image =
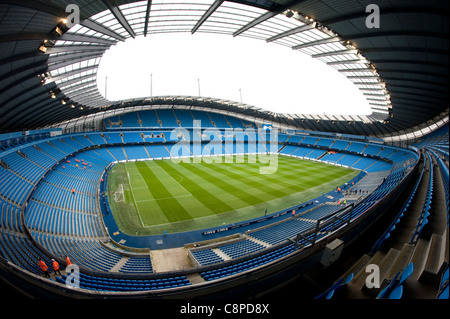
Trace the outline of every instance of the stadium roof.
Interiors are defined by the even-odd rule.
[[[94,114],[137,106],[190,106],[211,108],[257,118],[301,129],[383,137],[417,131],[433,122],[448,121],[448,60],[449,48],[448,1],[379,1],[380,17],[380,28],[368,28],[366,6],[377,1],[299,0],[287,1],[251,0],[247,1],[199,0],[153,0],[137,1],[115,0],[0,0],[0,131],[7,132],[40,128]],[[209,32],[256,38],[269,42],[275,42],[310,55],[339,70],[357,85],[371,103],[373,113],[368,116],[341,116],[294,114],[284,115],[268,112],[256,107],[211,98],[179,97],[165,97],[117,101],[107,101],[99,92],[96,85],[96,73],[103,53],[120,41],[159,32]],[[69,5],[76,5],[80,10],[80,23],[70,27],[70,22],[63,21],[71,12]],[[269,68],[286,67],[271,63],[263,66]]]

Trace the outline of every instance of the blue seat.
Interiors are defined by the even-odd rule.
[[[401,275],[400,281],[399,281],[398,285],[402,285],[406,279],[407,279],[413,274],[414,270],[414,264],[411,262],[403,271]]]
[[[445,288],[444,288],[440,294],[439,294],[437,299],[442,300],[448,300],[449,298],[449,287],[448,282]]]
[[[390,294],[388,298],[389,299],[401,299],[401,298],[403,294],[403,286],[401,285],[399,286],[397,286]]]
[[[334,296],[335,292],[339,291],[342,287],[346,286],[353,278],[354,277],[354,273],[352,273],[344,279],[340,279],[339,281],[334,284],[323,293],[316,297],[315,299],[330,299]]]
[[[398,272],[394,277],[380,292],[377,296],[376,299],[385,299],[386,297],[389,299],[398,299],[393,297],[395,297],[402,294],[403,291],[402,288],[398,290],[396,289],[403,286],[401,285],[411,276],[414,271],[414,265],[411,261],[410,265],[409,263],[402,272]],[[392,294],[394,294],[392,298],[391,297]],[[395,294],[394,293],[395,290]]]

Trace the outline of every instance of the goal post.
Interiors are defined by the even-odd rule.
[[[114,194],[114,198],[115,202],[124,202],[125,200],[124,195],[123,184],[119,184],[117,191]]]

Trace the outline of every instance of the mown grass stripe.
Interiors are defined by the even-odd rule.
[[[278,184],[283,184],[288,188],[300,191],[313,187],[317,185],[318,180],[329,180],[330,178],[338,178],[352,173],[353,170],[340,167],[336,167],[317,162],[301,161],[295,158],[282,156],[282,160],[278,162],[279,166],[275,176],[271,175],[267,175],[267,179],[273,183]],[[232,168],[244,172],[252,172],[252,168],[246,165],[237,165]],[[297,185],[300,189],[295,186],[292,188],[292,185]]]
[[[174,197],[179,197],[189,195],[193,195],[188,191],[181,185],[177,179],[177,175],[173,176],[169,174],[162,168],[154,163],[154,161],[149,161],[144,163],[148,166],[155,176],[166,188],[172,195]]]
[[[169,222],[173,222],[183,220],[187,220],[192,219],[192,216],[186,211],[182,205],[180,205],[176,198],[173,198],[171,194],[165,187],[158,179],[145,162],[136,162],[136,166],[145,180],[150,181],[152,186],[148,185],[148,188],[152,194],[158,204],[161,208],[164,214],[167,218]]]
[[[214,165],[202,165],[200,169],[220,180],[227,181],[231,181],[231,185],[234,191],[239,193],[258,194],[258,200],[253,203],[256,203],[278,197],[282,197],[292,192],[285,190],[284,185],[275,183],[270,185],[264,181],[265,177],[251,170],[247,171],[246,174],[239,174],[233,171],[236,166]]]
[[[209,208],[204,205],[197,199],[196,194],[193,194],[185,188],[190,188],[189,183],[186,183],[184,187],[181,183],[184,179],[181,174],[171,174],[157,164],[158,161],[148,161],[147,164],[158,176],[162,177],[162,181],[168,182],[165,185],[168,190],[170,190],[170,185],[176,185],[176,192],[172,192],[173,197],[175,197],[178,201],[190,214],[194,219],[214,214]]]
[[[279,197],[283,196],[289,193],[301,191],[305,188],[295,180],[299,179],[292,173],[293,169],[289,172],[284,172],[280,166],[275,174],[259,174],[259,169],[261,164],[246,164],[234,164],[233,166],[223,167],[216,166],[210,168],[220,170],[226,170],[235,178],[241,179],[241,176],[249,176],[254,182],[258,183],[257,187],[264,190],[267,193],[271,193]],[[239,171],[246,174],[241,174],[235,171]],[[256,184],[252,185],[256,187]]]
[[[174,164],[168,161],[154,161],[156,163],[170,174],[178,174],[182,175],[183,179],[180,183],[184,187],[188,189],[194,197],[198,200],[205,206],[209,208],[212,212],[217,213],[233,210],[233,208],[210,192],[199,184],[193,181],[189,175],[189,177],[184,174],[179,170],[173,168],[178,165],[183,166],[183,164]]]
[[[148,188],[147,184],[145,180],[134,163],[124,163],[122,164],[125,168],[128,176],[128,180],[130,184],[131,200],[135,206],[136,212],[139,216],[139,220],[143,223],[143,228],[149,224],[158,223],[167,223],[168,221],[167,217],[165,216],[162,208],[158,204],[155,199],[153,195]],[[153,205],[149,205],[141,200],[144,199],[153,201]]]
[[[253,195],[252,189],[250,188],[245,189],[237,187],[233,185],[233,181],[230,182],[230,175],[227,175],[227,178],[220,178],[215,174],[211,174],[205,169],[207,165],[203,165],[191,164],[190,167],[190,171],[195,174],[202,176],[206,180],[222,189],[225,192],[231,193],[249,205],[253,205],[261,202],[261,198]],[[212,171],[216,172],[215,170]]]

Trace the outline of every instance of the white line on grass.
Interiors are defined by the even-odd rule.
[[[141,217],[141,216],[138,205],[136,203],[133,189],[130,178],[127,168],[127,165],[123,165],[125,166],[126,173],[127,171],[127,176],[131,191],[133,198],[134,203],[137,210],[137,211],[141,225],[141,226],[145,228],[147,226],[145,226]]]

